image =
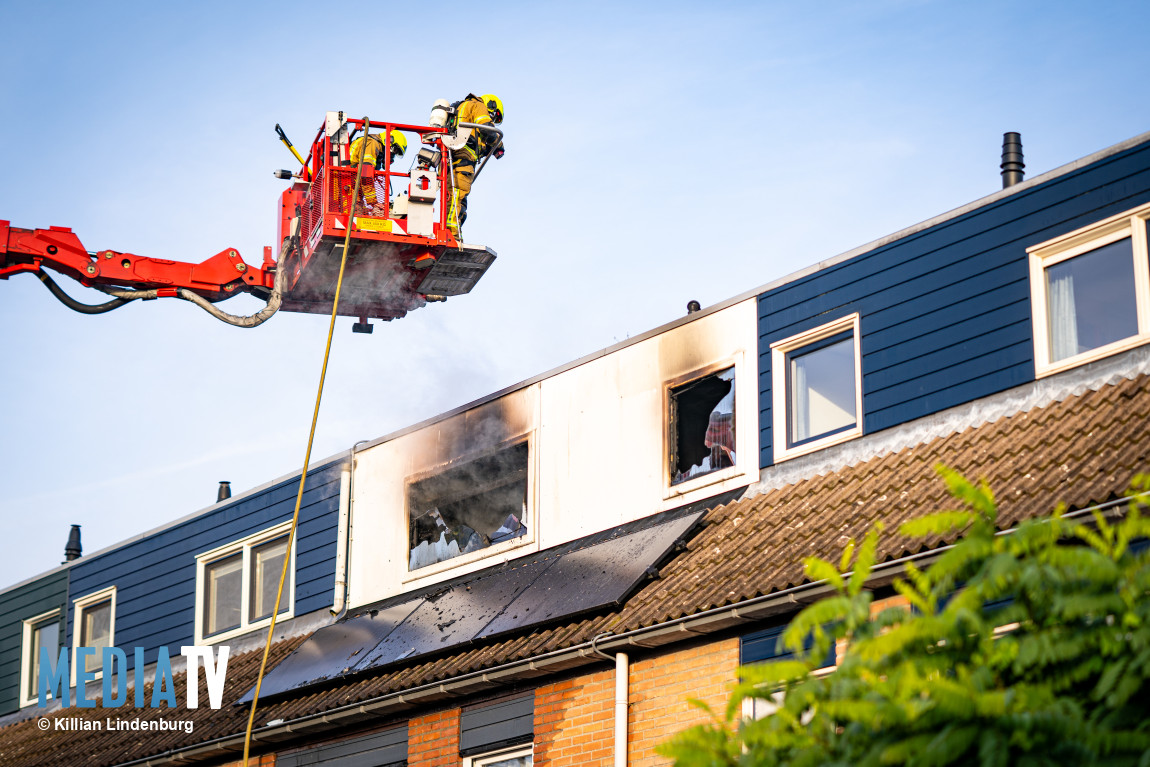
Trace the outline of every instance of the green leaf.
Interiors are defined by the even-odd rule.
[[[848,542],[843,551],[840,561],[839,570],[845,572],[849,568],[855,549],[855,542],[853,538],[848,541]]]
[[[825,581],[838,591],[844,591],[844,583],[840,571],[830,562],[818,557],[809,557],[803,560],[805,572],[812,581]]]
[[[915,538],[925,538],[933,536],[945,536],[953,531],[966,529],[978,519],[977,515],[967,511],[954,510],[935,513],[904,522],[899,527],[899,531],[904,535]]]

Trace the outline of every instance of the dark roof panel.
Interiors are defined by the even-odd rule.
[[[670,548],[694,526],[702,514],[697,513],[573,552],[562,557],[481,631],[476,638],[486,638],[550,620],[577,615],[592,609],[619,604],[647,578],[647,571],[659,563]]]
[[[642,521],[617,528],[451,582],[436,590],[381,609],[365,609],[348,620],[320,629],[267,675],[260,687],[262,699],[385,667],[398,662],[453,649],[470,642],[622,603],[647,577],[648,571],[664,559],[672,547],[692,529],[704,512],[685,513],[679,510]],[[251,689],[239,702],[251,702]]]
[[[340,676],[346,673],[366,656],[369,651],[406,619],[421,601],[413,600],[383,610],[373,611],[349,620],[321,628],[290,656],[290,662],[281,663],[266,674],[261,685],[261,697],[273,695]],[[252,695],[250,690],[239,702],[250,702]]]

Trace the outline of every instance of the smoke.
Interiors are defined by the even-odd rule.
[[[409,543],[413,568],[456,556],[525,534],[528,481],[528,443],[522,442],[481,457],[453,465],[435,475],[409,483],[407,493],[407,506],[409,513]],[[421,547],[428,550],[417,552]]]

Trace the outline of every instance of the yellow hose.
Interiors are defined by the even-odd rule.
[[[337,313],[353,222],[355,216],[363,164],[357,166],[357,173],[353,190],[340,267],[315,406],[298,490],[278,590],[254,692],[245,734],[242,766],[248,767],[251,737],[260,690],[272,641],[287,572],[291,559],[290,555],[294,541],[319,411]],[[370,130],[370,121],[364,117],[364,133],[366,138]]]

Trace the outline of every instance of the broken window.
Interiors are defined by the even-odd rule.
[[[735,465],[735,394],[734,368],[732,367],[672,389],[670,393],[671,455],[671,484],[677,484],[701,475]]]
[[[436,475],[410,483],[406,492],[409,524],[409,571],[415,570],[526,535],[528,476],[528,444],[523,442],[482,457],[450,467]]]

